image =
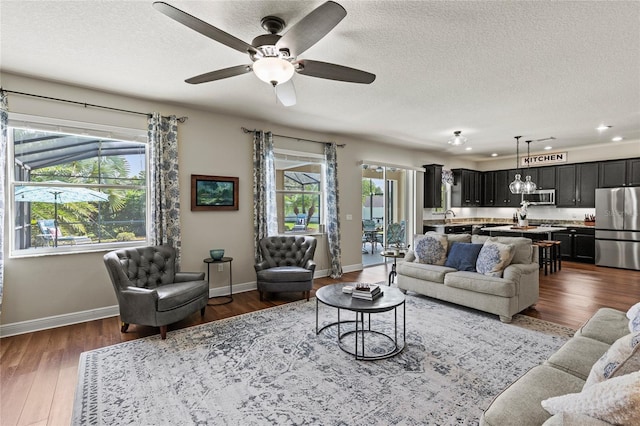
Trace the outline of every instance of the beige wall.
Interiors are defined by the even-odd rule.
[[[241,127],[270,130],[275,133],[316,140],[347,143],[338,153],[338,165],[342,235],[342,260],[345,270],[361,269],[361,168],[359,164],[363,159],[383,160],[394,164],[416,166],[440,160],[427,153],[391,147],[381,144],[271,125],[258,121],[233,117],[162,103],[122,96],[17,76],[5,73],[0,76],[5,89],[143,112],[158,111],[165,115],[189,116],[188,122],[179,125],[179,141],[183,261],[182,271],[207,271],[203,261],[211,248],[225,248],[226,255],[234,257],[233,266],[234,290],[247,289],[255,286],[255,273],[253,267],[253,244],[252,135],[241,132]],[[95,310],[100,311],[116,305],[116,299],[102,261],[103,251],[99,252],[11,259],[9,255],[9,247],[5,246],[5,274],[3,306],[1,320],[2,326]],[[146,117],[119,113],[14,95],[9,95],[10,112],[131,128],[146,129]],[[190,174],[239,176],[239,210],[224,212],[190,212]],[[277,137],[274,144],[279,148],[321,153],[323,145]],[[321,239],[316,256],[319,271],[328,269],[326,241]],[[212,287],[225,287],[228,274],[226,270],[221,273],[212,271]],[[11,221],[8,215],[5,219],[5,242],[9,237]],[[347,213],[352,215],[352,220],[346,220]]]
[[[432,163],[444,164],[446,168],[462,167],[475,168],[476,164],[446,157],[442,154],[401,148],[369,141],[282,127],[254,120],[222,115],[149,100],[144,100],[6,74],[0,75],[0,81],[5,89],[144,112],[158,111],[165,115],[189,116],[188,122],[179,125],[179,141],[183,262],[182,271],[207,271],[203,261],[211,248],[225,248],[227,256],[233,256],[233,283],[236,290],[247,289],[256,286],[253,265],[253,246],[252,135],[241,132],[241,127],[263,129],[290,136],[347,144],[338,151],[342,261],[345,271],[361,269],[361,161],[416,167]],[[47,256],[15,259],[9,258],[9,248],[5,245],[5,275],[1,322],[2,326],[60,316],[65,317],[81,312],[102,311],[116,305],[116,300],[102,260],[103,252]],[[142,116],[119,113],[9,94],[9,107],[11,112],[130,128],[146,129],[146,119]],[[190,212],[190,174],[239,176],[239,210],[226,212]],[[280,148],[322,153],[322,145],[277,137],[274,144]],[[315,255],[319,271],[328,269],[326,242],[322,239]],[[212,286],[221,287],[226,285],[227,270],[221,273],[213,271]],[[12,218],[5,216],[5,237],[8,242]],[[419,182],[416,190],[421,191],[422,186]]]

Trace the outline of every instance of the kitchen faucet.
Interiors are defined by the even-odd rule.
[[[455,213],[451,210],[446,210],[444,214],[444,218],[446,222],[447,218],[447,214],[450,213],[451,213],[453,217],[455,217]]]

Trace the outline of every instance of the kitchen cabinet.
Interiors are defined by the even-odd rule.
[[[556,207],[595,207],[595,192],[598,182],[598,163],[582,163],[560,166],[556,166]]]
[[[555,166],[548,166],[544,167],[537,168],[537,180],[533,180],[537,185],[537,189],[556,189],[556,173]]]
[[[453,169],[454,179],[454,185],[452,186],[451,193],[452,206],[459,207],[472,207],[479,206],[481,202],[481,173],[477,171],[466,169]]]
[[[570,165],[556,166],[556,207],[575,207],[576,203],[576,179],[575,164]]]
[[[633,159],[628,159],[605,161],[599,163],[599,177],[598,188],[605,188],[629,186],[636,186],[640,185],[640,158]]]
[[[423,232],[427,232],[431,231],[440,233],[451,234],[464,234],[466,233],[471,234],[473,230],[473,225],[469,224],[464,225],[427,225],[423,226]]]
[[[433,164],[429,165],[424,165],[425,170],[424,179],[424,195],[423,206],[426,208],[437,208],[442,207],[442,165]]]
[[[490,207],[495,206],[495,173],[496,172],[492,171],[482,173],[481,178],[481,206]]]
[[[554,240],[561,241],[561,253],[563,260],[575,261],[589,263],[595,263],[595,229],[591,228],[573,227],[568,227],[566,231],[554,232],[552,237]]]
[[[512,194],[509,189],[509,184],[514,180],[517,169],[512,169],[510,170],[500,170],[495,172],[495,201],[494,206],[499,207],[519,207],[522,199],[521,194]]]

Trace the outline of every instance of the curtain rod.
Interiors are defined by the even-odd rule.
[[[120,112],[139,115],[143,115],[149,117],[153,114],[149,113],[146,113],[104,106],[83,102],[69,100],[32,94],[23,92],[8,90],[0,88],[1,92],[26,96],[55,101],[68,103],[78,105],[84,106],[85,108],[90,107],[103,109]],[[185,116],[177,118],[177,122],[183,123],[187,121],[188,117]]]
[[[316,143],[320,143],[324,144],[331,143],[333,142],[328,142],[312,140],[308,139],[277,134],[274,133],[273,136],[291,139],[294,140],[311,142]],[[240,127],[244,133],[254,133],[258,131],[260,130],[255,129],[251,130],[244,127]],[[336,144],[337,147],[341,147],[342,148],[346,146],[346,144]]]

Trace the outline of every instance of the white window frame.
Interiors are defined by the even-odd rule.
[[[292,194],[301,193],[319,196],[321,205],[317,207],[319,219],[318,230],[292,231],[283,229],[280,223],[280,212],[277,210],[277,217],[279,225],[279,233],[290,235],[314,235],[324,233],[326,217],[326,159],[324,155],[320,154],[301,151],[288,150],[275,148],[274,150],[275,164],[277,164],[277,159],[282,159],[311,163],[321,166],[320,191],[302,191],[286,190],[282,188],[278,188],[278,182],[276,177],[276,197],[286,194]],[[286,169],[281,169],[276,166],[275,170],[276,174],[280,170],[286,171]]]
[[[146,191],[145,206],[151,206],[150,171],[150,158],[147,129],[137,129],[37,116],[10,112],[8,118],[8,130],[6,172],[7,189],[6,200],[8,200],[6,213],[9,218],[10,226],[7,231],[9,235],[9,258],[19,258],[94,252],[102,252],[116,249],[150,244],[151,218],[150,208],[145,208],[145,240],[115,242],[83,245],[66,245],[55,247],[41,247],[37,249],[17,249],[14,230],[16,210],[15,191],[16,186],[25,185],[38,185],[33,182],[15,181],[15,157],[13,135],[12,128],[26,128],[34,130],[63,133],[84,136],[92,136],[111,139],[143,143],[145,147]],[[64,185],[66,186],[89,187],[95,189],[106,188],[131,189],[139,189],[141,185],[123,185],[97,184],[85,185]]]

